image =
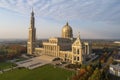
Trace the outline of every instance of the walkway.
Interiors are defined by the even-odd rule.
[[[53,57],[45,55],[40,55],[42,56],[32,58],[24,61],[17,62],[15,63],[19,66],[17,67],[24,67],[29,69],[33,69],[44,65],[47,64],[51,63],[52,61],[55,57]]]

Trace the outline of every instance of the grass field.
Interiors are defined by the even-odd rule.
[[[10,68],[13,64],[14,63],[8,62],[0,62],[0,69],[5,69]]]
[[[66,80],[76,72],[66,70],[64,69],[59,68],[55,68],[51,65],[46,65],[32,70],[24,69],[25,68],[21,69],[16,69],[12,71],[6,72],[2,74],[0,74],[0,80]]]

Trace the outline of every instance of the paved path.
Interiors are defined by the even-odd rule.
[[[0,73],[1,75],[4,71],[5,72],[18,68],[18,66],[14,67],[1,70]]]
[[[53,57],[45,55],[40,55],[42,56],[32,58],[24,61],[16,62],[16,64],[20,67],[24,67],[29,69],[33,69],[44,65],[47,64],[51,63],[52,61],[55,57]]]
[[[47,64],[51,63],[52,61],[55,57],[53,57],[45,55],[40,55],[42,56],[32,58],[30,59],[18,62],[15,62],[15,64],[19,65],[15,67],[14,67],[1,70],[0,73],[1,75],[4,71],[5,72],[15,69],[19,67],[24,67],[29,69],[33,69]]]

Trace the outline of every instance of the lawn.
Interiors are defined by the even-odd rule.
[[[0,62],[0,69],[4,69],[12,67],[13,63],[9,62]]]
[[[46,65],[41,67],[31,70],[26,69],[22,68],[24,69],[16,69],[12,71],[6,72],[2,74],[0,74],[0,80],[66,80],[76,72],[70,71],[56,67],[55,69],[52,65]]]

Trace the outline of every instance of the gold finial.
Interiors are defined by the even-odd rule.
[[[68,26],[69,25],[67,21],[66,25]]]

